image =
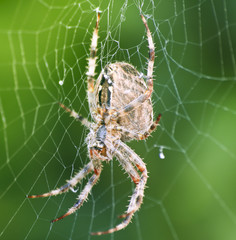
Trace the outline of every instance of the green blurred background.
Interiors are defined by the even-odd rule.
[[[0,188],[0,239],[111,239],[212,240],[236,240],[236,119],[236,51],[236,4],[235,0],[210,1],[176,0],[160,1],[124,1],[55,1],[51,0],[15,1],[1,0],[0,5]],[[88,160],[86,146],[84,142],[87,131],[60,109],[57,102],[62,102],[85,116],[89,116],[86,94],[85,74],[91,36],[96,19],[95,10],[98,6],[102,11],[99,35],[97,73],[107,62],[122,61],[130,62],[145,74],[148,54],[145,30],[139,15],[141,11],[147,18],[156,45],[155,77],[153,99],[155,114],[160,112],[163,116],[158,130],[145,142],[134,142],[128,143],[146,162],[149,173],[148,186],[145,191],[144,203],[130,225],[124,230],[111,235],[101,236],[90,236],[88,232],[104,230],[114,226],[121,221],[116,217],[123,213],[134,186],[116,161],[104,165],[104,169],[99,183],[94,187],[89,199],[79,211],[59,222],[50,225],[50,220],[64,213],[73,203],[86,181],[81,184],[77,193],[70,192],[56,197],[44,199],[26,199],[25,195],[42,193],[60,186],[84,165]],[[64,81],[62,87],[58,81]],[[165,159],[159,156],[163,152]]]

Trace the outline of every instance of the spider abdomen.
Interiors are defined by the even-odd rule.
[[[107,64],[102,72],[98,78],[95,88],[95,92],[96,100],[97,107],[105,107],[109,109],[114,109],[118,111],[137,98],[141,95],[144,94],[147,89],[146,84],[141,74],[130,64],[123,62],[117,62],[115,63]],[[135,133],[143,134],[149,129],[153,122],[153,109],[151,99],[149,98],[139,106],[133,110],[122,116],[117,119],[117,123],[126,130]],[[132,140],[124,133],[121,138],[123,141],[127,141]]]

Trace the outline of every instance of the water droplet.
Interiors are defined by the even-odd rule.
[[[160,147],[160,151],[159,155],[160,159],[165,159],[165,154],[164,156],[163,149],[165,147],[161,146]]]
[[[71,187],[70,186],[70,190],[74,193],[75,193],[79,190],[77,189],[79,188],[75,189]]]

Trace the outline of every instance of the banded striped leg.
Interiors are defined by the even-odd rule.
[[[147,22],[143,15],[141,15],[141,17],[146,29],[148,42],[149,52],[149,57],[147,73],[147,82],[146,80],[147,85],[147,89],[144,94],[141,95],[122,108],[121,110],[113,114],[112,118],[118,118],[116,117],[121,116],[131,111],[135,108],[137,107],[151,97],[151,96],[153,89],[153,70],[155,54],[155,49],[153,41],[150,30],[147,24]]]
[[[87,199],[88,195],[91,191],[92,187],[95,185],[99,178],[101,173],[101,168],[97,169],[94,169],[94,173],[91,177],[86,185],[83,190],[78,197],[78,201],[63,215],[51,221],[54,222],[55,222],[62,219],[67,216],[71,215],[73,213],[82,206],[83,202]]]
[[[134,132],[132,132],[127,129],[126,130],[123,126],[119,126],[113,127],[117,130],[121,132],[127,136],[133,139],[139,140],[143,140],[149,137],[153,131],[155,131],[157,126],[159,125],[159,122],[161,118],[161,114],[160,113],[157,117],[157,118],[152,124],[149,129],[149,130],[142,134]]]
[[[60,103],[59,104],[66,112],[70,113],[70,116],[74,118],[78,121],[80,121],[82,125],[87,126],[85,127],[90,128],[91,124],[87,119],[88,118],[85,118],[80,115],[73,110],[71,110],[64,105],[65,104]]]
[[[89,162],[86,166],[77,173],[73,178],[67,181],[67,184],[66,184],[55,190],[50,191],[50,192],[39,195],[32,195],[26,197],[30,198],[34,198],[45,197],[53,196],[66,192],[70,189],[77,185],[85,176],[93,170],[93,166],[92,162]]]
[[[136,184],[136,187],[130,200],[130,202],[127,210],[125,214],[119,216],[125,219],[119,224],[117,226],[106,231],[91,233],[93,235],[100,235],[112,233],[120,230],[125,228],[130,222],[134,214],[140,207],[142,203],[144,194],[144,189],[148,178],[146,166],[142,160],[135,152],[122,142],[120,140],[120,144],[118,148],[122,154],[122,157],[128,157],[128,160],[137,166],[141,173],[141,176],[139,180]],[[127,168],[125,170],[128,172]]]
[[[143,134],[139,136],[141,138],[138,140],[143,140],[149,137],[153,131],[155,131],[157,126],[159,125],[159,122],[161,118],[161,114],[158,114],[157,119],[153,122],[148,131]]]
[[[95,27],[91,41],[90,54],[90,56],[88,60],[88,70],[86,74],[87,74],[87,83],[88,99],[90,111],[92,114],[94,111],[96,106],[95,105],[94,85],[94,80],[96,64],[96,58],[97,60],[96,54],[97,48],[98,34],[98,30],[100,18],[100,13],[98,9],[97,12],[97,19]]]

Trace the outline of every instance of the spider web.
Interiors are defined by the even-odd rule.
[[[60,1],[48,0],[26,1],[19,0],[13,4],[9,1],[1,1],[0,6],[0,31],[1,47],[0,70],[1,74],[0,89],[0,205],[1,212],[0,231],[0,239],[172,239],[177,240],[202,239],[236,239],[236,192],[235,188],[236,156],[235,146],[236,126],[236,68],[235,53],[236,33],[235,0],[215,1],[211,0],[153,1],[149,0],[93,1]],[[86,69],[91,37],[96,20],[96,10],[99,6],[102,11],[99,34],[97,74],[107,62],[121,61],[130,62],[145,74],[148,54],[145,29],[140,18],[140,12],[146,16],[156,45],[155,74],[153,99],[155,114],[162,113],[161,123],[157,131],[145,142],[132,142],[128,144],[143,158],[147,165],[149,176],[143,204],[140,211],[136,213],[131,224],[124,230],[111,235],[99,236],[90,236],[89,232],[105,230],[121,222],[117,217],[124,212],[134,187],[115,159],[104,167],[100,181],[94,188],[87,202],[74,214],[52,225],[51,220],[64,213],[72,206],[87,180],[86,178],[75,190],[56,197],[40,199],[26,199],[26,195],[43,193],[61,186],[88,161],[87,150],[84,140],[88,131],[57,106],[59,101],[90,119],[86,97]]]

